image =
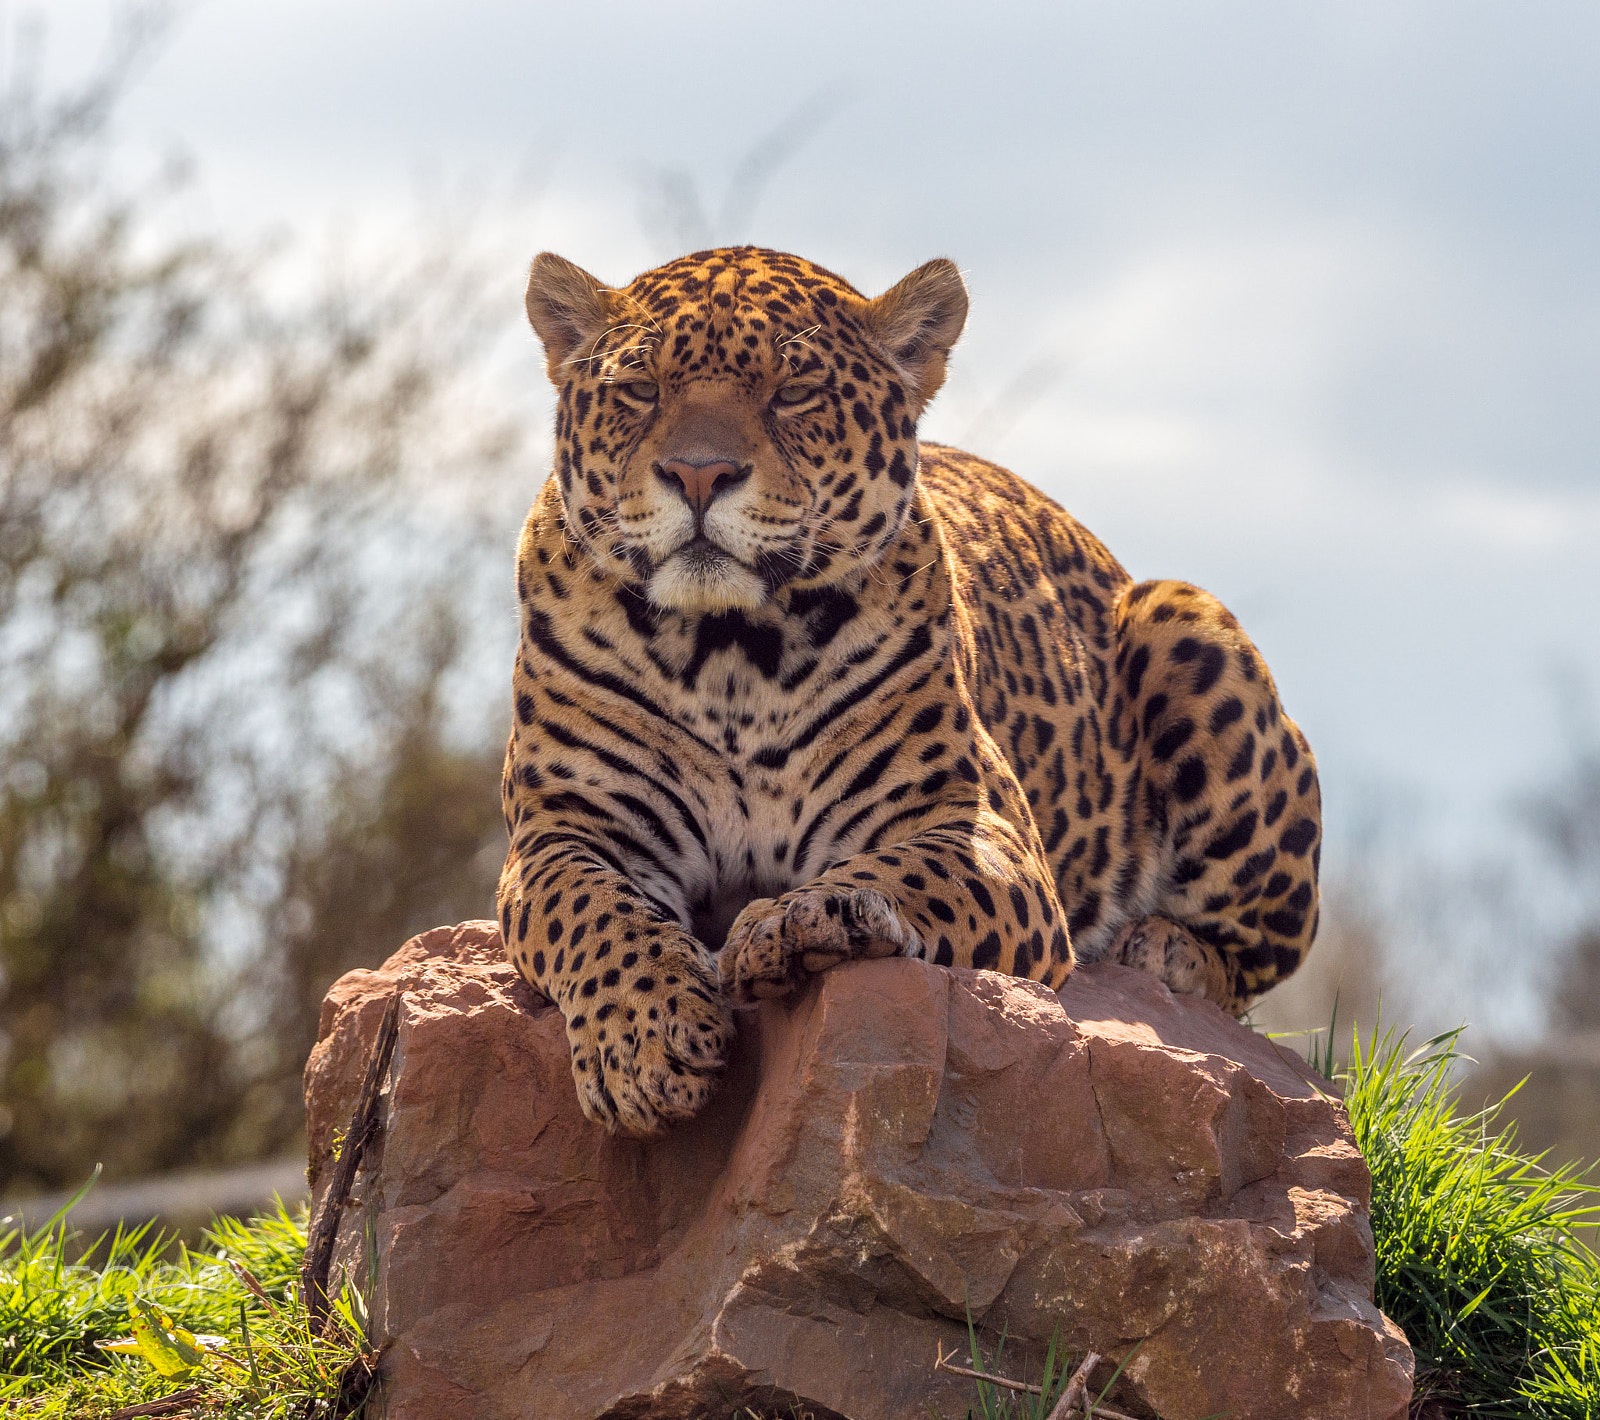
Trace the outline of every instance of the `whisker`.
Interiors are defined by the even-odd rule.
[[[656,336],[660,335],[659,327],[642,325],[635,323],[621,323],[611,327],[597,335],[589,348],[589,354],[582,356],[570,356],[563,364],[568,365],[589,364],[612,357],[620,358],[626,355],[651,348],[653,342],[646,341],[616,350],[600,350],[602,343],[614,335],[627,331],[639,331]]]

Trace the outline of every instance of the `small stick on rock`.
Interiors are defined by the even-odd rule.
[[[365,1147],[376,1128],[378,1099],[397,1037],[401,992],[397,989],[391,996],[385,1010],[353,1115],[330,1184],[318,1207],[309,1232],[307,1251],[300,1270],[302,1294],[314,1331],[323,1331],[331,1306],[327,1294],[328,1275],[339,1224]]]
[[[1043,1394],[1042,1387],[953,1364],[942,1356],[942,1346],[938,1351],[934,1370],[986,1382],[1011,1390],[1038,1395]]]
[[[1080,1413],[1089,1420],[1099,1416],[1109,1420],[1134,1420],[1130,1416],[1109,1407],[1089,1402],[1086,1391],[1088,1376],[1103,1357],[1090,1351],[1046,1420],[1073,1420],[1074,1415]],[[942,1355],[942,1346],[936,1355],[935,1370],[984,1382],[1015,1391],[1038,1395],[1043,1394],[1042,1387],[954,1364]]]
[[[1067,1420],[1080,1411],[1087,1413],[1089,1406],[1086,1395],[1087,1378],[1101,1358],[1098,1353],[1090,1351],[1074,1373],[1050,1414],[1047,1420]]]

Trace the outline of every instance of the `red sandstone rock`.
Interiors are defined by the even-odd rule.
[[[391,1420],[566,1420],[722,1416],[745,1404],[787,1417],[793,1399],[819,1420],[900,1420],[934,1411],[955,1420],[975,1399],[970,1383],[931,1370],[937,1348],[965,1353],[968,1309],[990,1343],[1005,1331],[1007,1372],[1034,1371],[1053,1331],[1069,1356],[1133,1354],[1114,1393],[1119,1409],[1168,1419],[1402,1417],[1411,1392],[1412,1356],[1400,1331],[1373,1306],[1367,1174],[1343,1117],[1300,1062],[1203,1002],[1175,998],[1155,979],[1115,965],[1080,966],[1059,999],[1037,983],[902,960],[863,962],[828,971],[795,1000],[744,1013],[728,1080],[704,1116],[656,1141],[610,1138],[581,1117],[571,1082],[562,1019],[504,964],[494,923],[470,923],[417,937],[379,970],[350,972],[330,991],[305,1079],[313,1171],[325,1174],[333,1133],[347,1121],[388,993],[406,991],[385,1126],[343,1230],[342,1257],[355,1259],[364,1211],[379,1238],[375,1304]]]

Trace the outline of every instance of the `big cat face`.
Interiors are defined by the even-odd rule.
[[[549,375],[558,390],[555,467],[569,531],[602,569],[641,586],[654,604],[687,613],[759,606],[780,587],[825,586],[868,567],[896,540],[912,501],[917,467],[917,419],[944,379],[946,357],[964,323],[967,297],[958,272],[948,261],[931,261],[877,300],[867,300],[838,277],[797,257],[755,248],[731,248],[685,256],[614,290],[552,253],[535,260],[527,292],[528,315],[545,346]]]

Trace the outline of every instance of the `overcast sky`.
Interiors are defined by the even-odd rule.
[[[183,149],[197,162],[189,220],[229,230],[406,237],[426,215],[489,224],[515,322],[527,259],[550,246],[616,283],[692,244],[744,240],[800,251],[874,293],[934,254],[958,261],[974,297],[968,331],[924,433],[999,459],[1056,498],[1105,540],[1135,576],[1187,577],[1215,591],[1255,634],[1320,758],[1335,845],[1374,788],[1412,804],[1437,841],[1485,829],[1499,803],[1563,763],[1558,687],[1575,679],[1600,693],[1600,396],[1600,7],[1590,3],[1240,3],[762,4],[725,0],[545,4],[466,0],[209,0],[189,8],[120,116],[125,156]],[[110,13],[101,0],[47,4],[52,64],[69,71],[96,54]],[[755,148],[780,162],[759,190],[739,178]],[[542,378],[530,335],[516,369],[531,389]]]

